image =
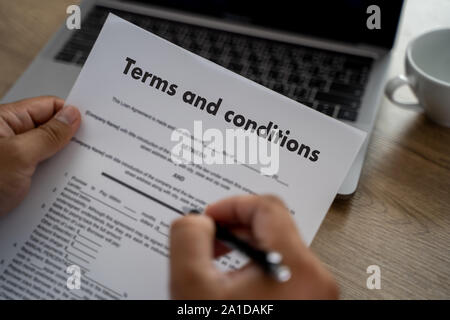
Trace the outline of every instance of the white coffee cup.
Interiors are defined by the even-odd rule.
[[[385,89],[385,93],[389,100],[395,104],[406,107],[416,108],[422,108],[430,119],[443,126],[450,127],[450,29],[439,29],[421,35],[410,42],[406,50],[405,65],[405,75],[400,75],[390,80],[387,84]],[[394,94],[397,89],[404,85],[409,85],[418,100],[418,103],[407,103],[401,102],[395,99]]]

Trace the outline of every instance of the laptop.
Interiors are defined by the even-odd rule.
[[[54,95],[65,98],[73,85],[109,12],[113,13],[184,48],[318,111],[370,133],[373,128],[379,106],[387,71],[403,5],[403,0],[339,0],[290,1],[284,0],[251,2],[232,0],[158,0],[140,1],[86,0],[81,2],[81,29],[69,30],[64,23],[2,100],[3,103],[40,95]],[[367,138],[338,193],[340,197],[351,196],[356,189],[369,142]],[[375,4],[379,7],[380,28],[369,28],[366,23],[373,12],[367,8]]]

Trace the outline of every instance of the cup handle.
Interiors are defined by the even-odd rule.
[[[406,107],[418,110],[422,108],[420,104],[416,103],[407,103],[401,102],[395,99],[394,96],[395,91],[400,87],[404,85],[410,85],[410,80],[404,75],[399,75],[389,80],[385,88],[385,93],[388,99],[393,103],[399,106]]]

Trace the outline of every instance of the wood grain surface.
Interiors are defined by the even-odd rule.
[[[311,247],[337,278],[341,289],[341,297],[345,299],[430,299],[450,299],[450,129],[433,124],[421,113],[396,107],[383,98],[382,104],[358,190],[350,200],[335,200]],[[64,20],[67,6],[78,1],[56,0],[16,0],[0,2],[0,97],[5,94]],[[437,27],[450,27],[450,0],[409,0],[406,4],[404,15],[393,57],[390,77],[403,72],[403,59],[406,46],[409,40],[421,33]],[[370,265],[378,265],[381,269],[381,290],[369,290],[366,286],[366,268]],[[406,100],[415,98],[406,90],[399,94]]]

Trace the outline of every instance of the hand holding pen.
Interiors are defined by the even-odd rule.
[[[278,198],[271,196],[239,196],[220,201],[207,207],[203,215],[188,215],[175,221],[172,226],[170,240],[171,286],[172,297],[176,299],[324,299],[337,298],[337,287],[332,277],[302,241],[290,213]],[[214,258],[229,251],[223,250],[225,246],[214,239],[219,238],[229,240],[229,234],[243,241],[236,246],[235,238],[230,244],[242,252],[243,243],[256,252],[243,252],[250,257],[250,262],[242,268],[228,272],[219,271],[213,262]],[[255,257],[259,255],[262,260],[267,259],[267,254],[276,252],[273,266],[288,272],[289,277],[277,278],[275,271],[264,267],[266,263]],[[219,235],[225,229],[226,235]],[[216,226],[221,226],[218,234]]]
[[[262,270],[279,282],[285,282],[289,280],[291,276],[290,269],[286,266],[282,264],[282,255],[276,251],[269,251],[267,252],[261,249],[256,248],[247,242],[234,235],[232,232],[222,225],[216,222],[215,225],[215,237],[230,249],[234,249],[245,255],[262,268]],[[189,211],[192,214],[200,214],[202,213],[194,209]]]

